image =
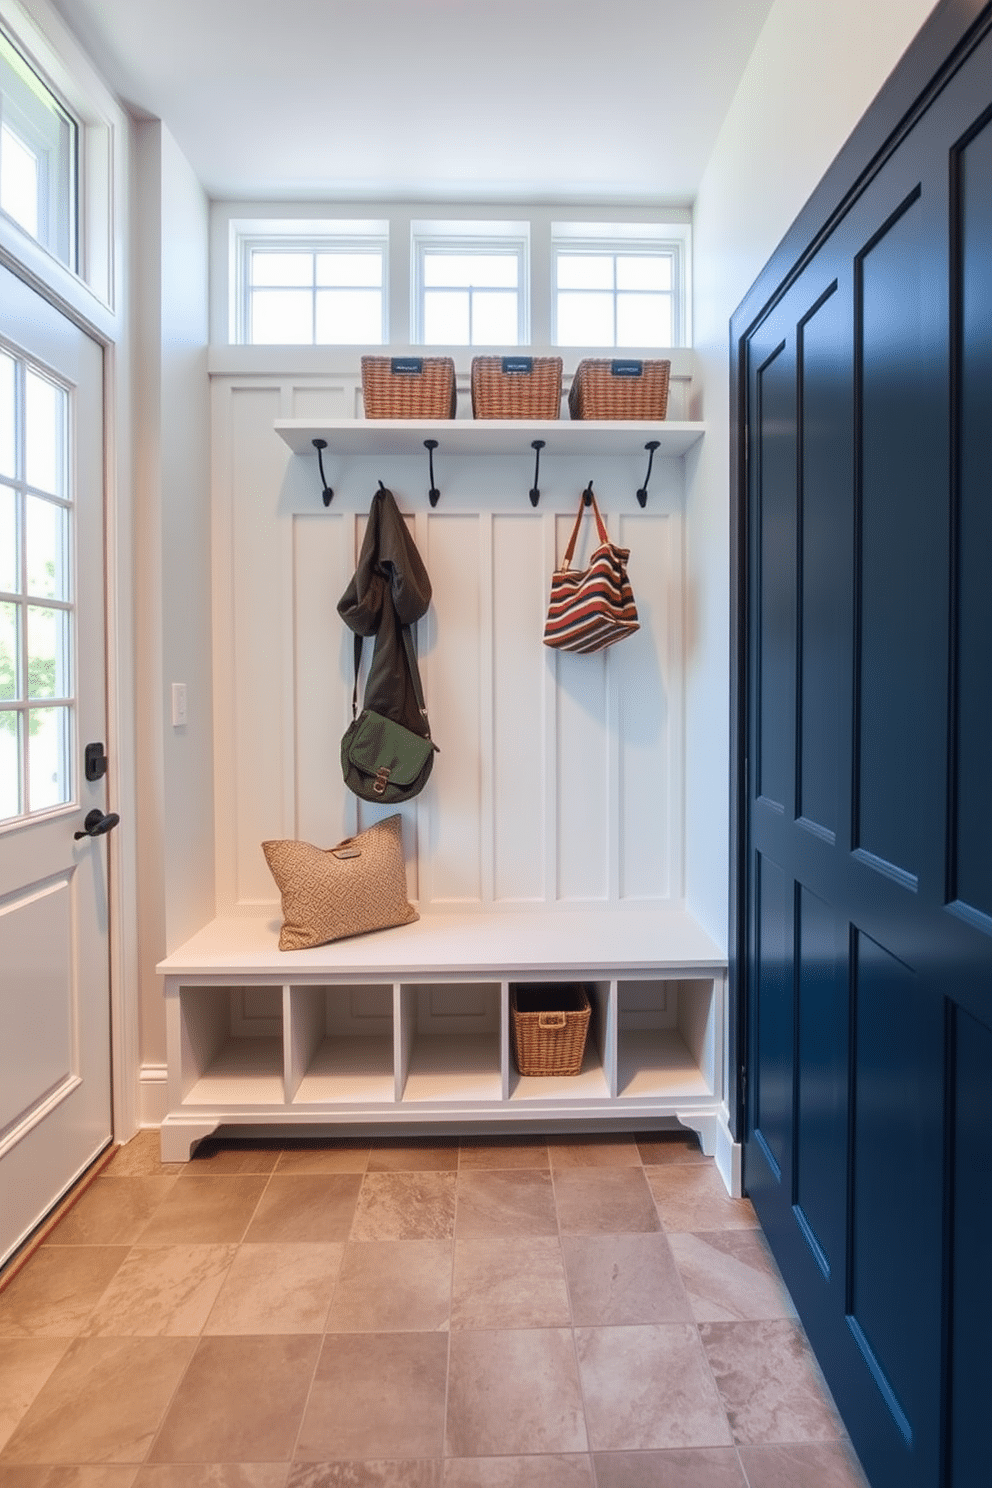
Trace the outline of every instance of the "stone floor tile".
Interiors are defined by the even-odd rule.
[[[142,1463],[193,1351],[193,1339],[89,1338],[74,1340],[0,1455],[0,1472],[5,1472],[8,1464]]]
[[[454,1231],[456,1196],[456,1174],[452,1172],[428,1172],[407,1173],[367,1173],[363,1179],[351,1231],[351,1239],[358,1241],[432,1239],[450,1239]]]
[[[560,1242],[556,1236],[516,1237],[510,1245],[504,1238],[470,1237],[456,1239],[451,1314],[451,1328],[477,1330],[549,1327],[568,1327],[572,1321]]]
[[[277,1140],[255,1139],[229,1140],[208,1138],[197,1145],[186,1168],[187,1175],[215,1176],[266,1175],[274,1171],[281,1149]]]
[[[238,1249],[202,1330],[208,1336],[239,1335],[285,1335],[322,1332],[345,1248],[341,1243],[293,1244],[244,1244]]]
[[[83,1464],[58,1466],[3,1466],[2,1488],[133,1488],[139,1469],[136,1465],[106,1465]]]
[[[149,1462],[274,1462],[290,1460],[312,1379],[321,1341],[314,1335],[253,1337],[205,1337],[200,1340],[148,1455]]]
[[[351,1242],[344,1249],[343,1261],[325,1325],[327,1333],[436,1331],[448,1328],[451,1305],[452,1275],[452,1244],[449,1239],[381,1242]]]
[[[757,1216],[749,1200],[730,1198],[716,1168],[711,1162],[704,1165],[691,1165],[656,1167],[648,1166],[644,1170],[664,1228],[668,1232],[704,1232],[728,1229],[758,1228]]]
[[[187,1171],[180,1176],[171,1192],[142,1231],[136,1243],[140,1245],[157,1246],[175,1244],[214,1244],[237,1243],[243,1238],[268,1181],[264,1176],[191,1176]]]
[[[548,1171],[530,1169],[526,1170],[466,1170],[459,1173],[456,1230],[457,1238],[490,1237],[555,1236],[558,1229],[551,1176]]]
[[[473,1139],[462,1139],[459,1150],[459,1171],[470,1169],[484,1169],[548,1168],[550,1160],[547,1140],[540,1137],[516,1139],[497,1137]]]
[[[87,1245],[132,1245],[175,1187],[177,1176],[98,1177],[54,1229],[46,1242],[50,1246]]]
[[[187,1166],[181,1163],[162,1163],[161,1158],[161,1138],[158,1128],[147,1128],[141,1130],[126,1143],[119,1147],[113,1158],[104,1171],[104,1176],[118,1177],[143,1176],[151,1177],[176,1176]]]
[[[324,1341],[294,1455],[297,1462],[321,1463],[342,1460],[435,1460],[440,1458],[444,1418],[448,1339],[443,1333],[329,1334]]]
[[[668,1239],[688,1295],[694,1318],[700,1322],[713,1322],[795,1317],[795,1309],[763,1235],[759,1230],[727,1230],[702,1234],[672,1233]]]
[[[867,1479],[850,1444],[846,1442],[740,1447],[739,1454],[751,1488],[804,1488],[869,1488]]]
[[[23,1337],[72,1338],[80,1333],[93,1309],[128,1255],[128,1247],[50,1247],[44,1244],[31,1258],[0,1295],[0,1338]]]
[[[575,1329],[575,1338],[591,1445],[593,1452],[674,1448],[731,1446],[733,1438],[694,1326],[686,1324]]]
[[[6,1338],[0,1346],[0,1451],[8,1440],[64,1354],[69,1345],[68,1340],[42,1337]]]
[[[269,1181],[244,1237],[246,1243],[314,1243],[343,1242],[348,1238],[362,1181],[361,1175],[353,1172],[321,1175],[291,1175],[275,1174]]]
[[[586,1453],[587,1441],[572,1335],[566,1328],[451,1333],[445,1455],[452,1457]]]
[[[592,1461],[587,1455],[571,1454],[551,1454],[539,1456],[495,1457],[485,1458],[448,1458],[444,1464],[443,1488],[594,1488]]]
[[[597,1488],[749,1488],[734,1448],[720,1447],[639,1452],[595,1453],[595,1464]],[[808,1488],[803,1480],[797,1480],[789,1488]]]
[[[559,1225],[563,1234],[608,1234],[657,1231],[662,1228],[642,1169],[629,1167],[599,1169],[577,1168],[558,1169],[553,1177]]]
[[[458,1168],[459,1150],[457,1141],[440,1142],[414,1138],[405,1139],[398,1138],[371,1145],[367,1172],[436,1171],[454,1171]]]
[[[768,1321],[700,1324],[699,1333],[738,1445],[779,1444],[836,1440],[843,1436],[843,1429],[801,1326],[796,1321],[784,1319]]]
[[[583,1167],[640,1167],[642,1162],[637,1144],[633,1137],[623,1134],[605,1134],[595,1138],[580,1136],[557,1136],[549,1140],[549,1152],[552,1169]]]
[[[703,1154],[696,1132],[681,1130],[638,1134],[635,1139],[644,1165],[658,1166],[679,1165],[687,1163],[706,1164],[712,1161]]]
[[[562,1241],[573,1321],[576,1326],[605,1326],[644,1323],[692,1321],[688,1299],[666,1236],[657,1232],[614,1235],[564,1235]]]
[[[380,1460],[367,1461],[353,1460],[323,1463],[297,1463],[293,1465],[286,1488],[442,1488],[442,1465],[440,1459],[402,1460]]]
[[[133,1488],[285,1488],[288,1463],[252,1464],[213,1463],[209,1464],[160,1464],[146,1465],[139,1470]]]
[[[164,1247],[134,1247],[116,1274],[82,1330],[83,1336],[199,1336],[237,1251],[234,1245],[206,1246],[177,1245]]]
[[[300,1140],[286,1147],[280,1152],[275,1169],[276,1174],[314,1174],[344,1172],[364,1173],[367,1169],[371,1148],[370,1143],[352,1143],[345,1141],[324,1141],[315,1139],[311,1141]]]

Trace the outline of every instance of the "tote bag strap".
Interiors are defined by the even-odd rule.
[[[608,532],[601,516],[595,497],[590,488],[582,494],[576,519],[564,556],[560,571],[567,571],[570,567],[586,506],[586,493],[595,516],[600,540],[603,545],[609,542]]]
[[[421,680],[415,651],[412,640],[411,626],[402,625],[401,630],[415,696],[419,710],[426,723],[427,714]],[[354,635],[354,680],[352,704],[353,721],[357,715],[359,678],[363,638],[357,631]]]

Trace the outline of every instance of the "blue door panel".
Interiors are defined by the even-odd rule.
[[[767,856],[758,862],[755,873],[758,928],[756,978],[761,991],[757,1028],[755,1082],[755,1134],[775,1183],[785,1182],[787,1190],[791,1182],[793,1002],[792,940],[793,930],[793,887],[779,866]]]
[[[992,1432],[989,1428],[989,1374],[988,1355],[992,1333],[992,1168],[987,1157],[992,1049],[992,1031],[969,1016],[958,1013],[955,1028],[956,1094],[954,1118],[953,1285],[954,1294],[951,1374],[954,1382],[950,1428],[950,1460],[954,1485],[992,1483]]]

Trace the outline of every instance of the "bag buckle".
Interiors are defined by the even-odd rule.
[[[387,787],[390,774],[390,769],[386,767],[381,767],[377,770],[375,780],[372,787],[374,792],[379,795],[383,795]]]

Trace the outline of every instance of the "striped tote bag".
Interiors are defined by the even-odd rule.
[[[592,652],[606,648],[638,630],[639,624],[633,595],[626,569],[629,550],[612,545],[590,486],[583,496],[561,568],[552,574],[549,606],[543,639],[545,644],[554,648],[578,652]],[[588,569],[574,571],[570,568],[586,504],[591,506],[598,529],[599,544],[591,555]]]

